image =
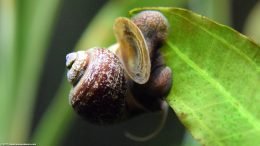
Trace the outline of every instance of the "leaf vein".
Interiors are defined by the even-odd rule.
[[[227,103],[227,101],[221,101],[223,102],[218,102],[206,105],[199,108],[195,108],[194,111],[199,111],[203,110],[214,107],[215,106]]]
[[[205,125],[207,124],[203,124],[205,123],[201,120],[200,119],[193,109],[183,102],[182,101],[180,102],[185,108],[186,106],[186,109],[190,111],[190,113],[194,116],[195,120],[196,118],[199,123],[200,123],[201,127],[205,127],[203,129],[209,132],[206,132],[214,137],[212,138],[214,139],[218,139],[218,136],[207,126]],[[218,143],[220,144],[218,145],[223,145],[220,141],[216,141]],[[176,95],[175,97],[177,97]]]
[[[179,57],[182,60],[189,66],[199,75],[207,81],[216,89],[223,95],[223,97],[227,98],[227,100],[234,108],[238,110],[241,115],[242,116],[248,119],[249,123],[256,129],[260,129],[260,125],[258,119],[257,119],[241,105],[240,102],[238,102],[236,98],[231,95],[219,82],[210,76],[207,72],[202,69],[195,63],[191,60],[184,54],[175,46],[170,42],[168,41],[167,43],[170,48],[172,48]]]
[[[245,131],[241,132],[237,132],[233,134],[220,138],[212,141],[213,142],[214,141],[218,141],[219,142],[224,140],[229,139],[233,137],[237,136],[241,135],[239,136],[246,135],[252,133],[258,132],[260,130],[256,129],[252,129]]]
[[[247,55],[236,47],[236,46],[229,43],[224,39],[219,37],[220,36],[216,35],[213,33],[209,31],[200,25],[196,23],[191,21],[185,17],[181,15],[179,15],[176,13],[173,14],[187,21],[191,24],[199,28],[210,35],[211,36],[222,43],[235,52],[240,55],[253,65],[256,68],[257,72],[260,72],[260,67]],[[240,36],[245,38],[245,36],[242,35]]]

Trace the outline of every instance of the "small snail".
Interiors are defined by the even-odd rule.
[[[159,51],[159,49],[165,40],[167,35],[168,25],[166,18],[160,12],[154,11],[143,11],[135,16],[130,20],[126,18],[119,18],[115,21],[114,30],[116,38],[118,43],[106,49],[98,48],[92,48],[85,51],[80,51],[68,54],[66,57],[66,66],[69,69],[67,75],[68,80],[73,86],[69,96],[69,100],[74,110],[89,121],[101,125],[114,123],[122,121],[148,111],[160,111],[166,108],[164,98],[168,93],[172,85],[172,74],[171,69],[164,64],[163,59]]]
[[[122,66],[117,56],[110,51],[106,49],[97,48],[93,48],[86,51],[80,51],[75,53],[71,53],[67,55],[67,60],[66,64],[69,69],[67,76],[70,83],[74,86],[70,93],[70,102],[75,111],[88,120],[94,123],[104,124],[108,123],[112,123],[116,120],[120,120],[122,116],[125,109],[125,97],[127,86],[127,81],[124,75],[124,71]]]

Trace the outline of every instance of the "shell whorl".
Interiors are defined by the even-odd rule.
[[[127,88],[127,83],[126,79],[124,75],[124,70],[119,60],[115,54],[106,49],[96,48],[87,50],[86,52],[78,52],[77,57],[71,56],[72,59],[76,58],[74,62],[67,58],[67,62],[72,62],[74,63],[67,63],[71,66],[68,72],[68,80],[74,85],[70,93],[70,103],[74,109],[76,111],[82,116],[88,120],[94,123],[104,124],[113,123],[122,118],[123,112],[125,108],[125,96]],[[84,59],[82,58],[87,57]]]

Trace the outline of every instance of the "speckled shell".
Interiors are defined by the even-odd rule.
[[[91,122],[98,124],[109,124],[114,123],[122,119],[125,108],[125,96],[127,88],[127,83],[126,79],[124,75],[124,70],[119,60],[115,54],[106,49],[97,48],[93,48],[86,51],[85,59],[79,62],[82,62],[77,65],[85,71],[82,73],[74,73],[81,76],[79,80],[72,82],[73,88],[70,93],[70,102],[75,111],[77,111],[80,115],[84,117]],[[73,62],[71,69],[76,66],[77,58],[73,61],[67,61],[69,66],[70,62]],[[83,71],[73,69],[77,72],[81,72]],[[70,82],[71,78],[68,74],[68,79]],[[78,78],[74,74],[73,77]]]

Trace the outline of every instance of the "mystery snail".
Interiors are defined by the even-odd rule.
[[[71,53],[66,56],[66,65],[68,69],[67,78],[73,87],[70,93],[69,98],[70,103],[77,113],[89,121],[93,123],[104,125],[115,123],[125,120],[145,112],[153,111],[159,111],[164,110],[166,106],[163,98],[167,95],[172,85],[172,74],[171,69],[164,64],[162,55],[159,50],[167,37],[168,23],[166,19],[160,12],[154,11],[142,11],[130,20],[122,17],[116,19],[114,26],[114,32],[118,43],[109,47],[108,49],[98,48],[92,48],[85,51],[80,51]]]

